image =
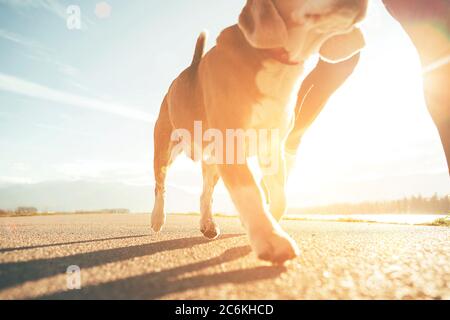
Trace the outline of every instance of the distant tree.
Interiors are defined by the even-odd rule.
[[[18,207],[15,212],[17,213],[15,214],[36,214],[38,211],[38,209],[34,207]]]
[[[447,195],[440,198],[436,193],[431,197],[427,198],[420,195],[408,198],[404,198],[400,200],[384,201],[364,202],[352,204],[348,203],[333,204],[324,206],[313,207],[298,209],[294,209],[295,213],[306,214],[367,214],[400,213],[441,214],[450,214],[450,196]]]
[[[130,212],[130,210],[128,209],[119,208],[117,209],[107,209],[101,210],[102,213],[117,214],[129,214]]]

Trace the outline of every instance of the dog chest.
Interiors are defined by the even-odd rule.
[[[295,108],[297,94],[300,84],[300,76],[304,66],[287,66],[272,60],[268,60],[264,62],[263,67],[256,75],[256,85],[262,97],[252,104],[251,121],[252,127],[273,128],[280,128],[288,124],[292,118]]]

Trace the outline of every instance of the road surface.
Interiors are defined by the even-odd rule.
[[[208,241],[202,238],[198,228],[198,216],[169,215],[162,234],[153,234],[150,230],[150,215],[92,215],[40,216],[30,217],[0,218],[0,299],[35,298],[44,299],[248,299],[450,299],[450,228],[417,226],[359,223],[294,221],[284,221],[283,226],[297,241],[302,251],[302,256],[284,266],[275,266],[259,261],[251,251],[237,218],[217,218],[224,234],[218,240]],[[80,267],[81,290],[67,290],[66,269],[73,264]]]

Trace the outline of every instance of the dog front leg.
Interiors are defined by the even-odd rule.
[[[281,220],[286,211],[287,203],[285,190],[286,186],[286,166],[285,159],[282,155],[281,150],[275,151],[276,160],[260,156],[259,159],[260,167],[263,175],[262,184],[264,188],[268,204],[270,208],[270,212],[277,221]]]
[[[247,163],[243,164],[226,164],[218,166],[220,174],[239,213],[244,226],[246,227],[252,248],[260,259],[270,261],[274,263],[281,263],[294,258],[300,253],[298,247],[292,238],[282,230],[280,226],[265,208],[263,202],[263,198],[259,189],[249,168]]]

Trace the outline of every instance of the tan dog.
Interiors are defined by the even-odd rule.
[[[195,135],[194,123],[202,123],[202,133],[212,128],[226,136],[229,130],[277,130],[277,141],[271,141],[262,146],[266,152],[251,152],[246,140],[231,147],[223,146],[224,153],[233,152],[233,161],[219,162],[202,161],[204,184],[201,199],[201,231],[207,238],[216,238],[220,232],[213,220],[211,209],[213,191],[218,179],[222,178],[249,236],[251,245],[259,258],[278,263],[291,259],[300,254],[297,245],[281,228],[276,220],[281,218],[286,208],[285,186],[286,168],[283,143],[293,124],[295,101],[304,61],[313,54],[319,52],[323,58],[329,61],[340,61],[354,54],[364,46],[364,39],[355,24],[362,20],[367,10],[367,0],[248,0],[239,18],[239,23],[224,30],[217,39],[217,45],[204,56],[205,34],[199,37],[192,64],[173,82],[163,102],[155,128],[154,138],[155,203],[152,215],[152,227],[154,231],[160,231],[165,220],[164,207],[165,181],[167,170],[179,151],[175,151],[181,144],[190,146],[189,156],[199,159],[196,152],[199,146],[195,139],[174,135],[174,131],[181,129]],[[263,187],[266,191],[266,199],[270,204],[270,210],[265,206],[264,197],[246,161],[238,162],[234,154],[244,153],[246,158],[257,154],[263,170]],[[275,172],[265,173],[264,166],[273,161],[277,163]],[[201,158],[206,157],[204,149],[200,148]]]

